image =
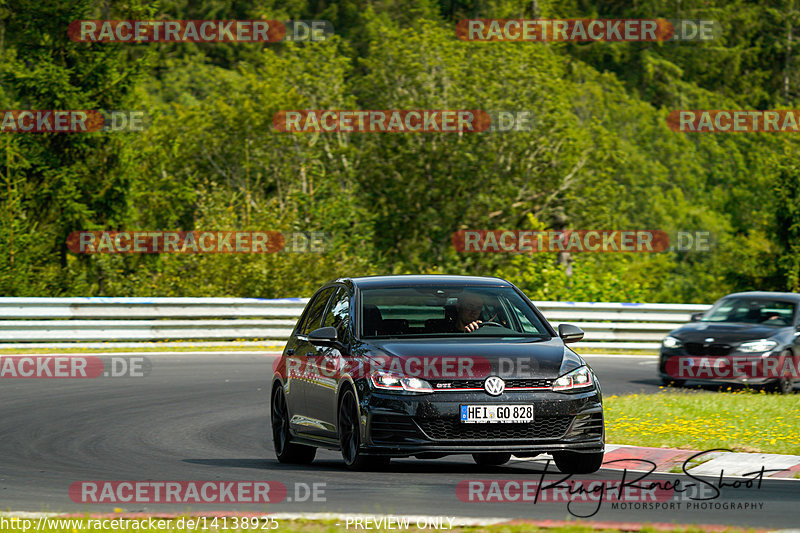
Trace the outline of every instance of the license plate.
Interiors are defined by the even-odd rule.
[[[533,421],[534,409],[533,405],[460,405],[460,419],[462,423],[528,423]]]

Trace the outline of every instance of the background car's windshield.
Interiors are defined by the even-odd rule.
[[[511,287],[404,287],[400,288],[367,289],[362,291],[361,303],[362,307],[361,334],[364,338],[393,336],[549,336],[548,330],[530,307]],[[471,333],[464,332],[462,326],[464,319],[498,323],[503,327],[486,325]]]
[[[727,322],[748,323],[781,326],[791,325],[795,310],[795,305],[790,302],[777,300],[744,298],[727,298],[717,303],[701,320],[705,322]]]

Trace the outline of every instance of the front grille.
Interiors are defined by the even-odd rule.
[[[566,416],[562,417],[543,417],[535,419],[533,423],[510,423],[506,424],[498,423],[470,424],[461,422],[456,418],[416,419],[424,433],[434,440],[454,440],[467,441],[490,440],[540,440],[561,438],[566,432],[572,421],[573,417]]]
[[[506,388],[550,388],[552,385],[552,380],[548,379],[511,379],[506,381]]]
[[[391,443],[412,440],[417,440],[423,438],[418,429],[410,417],[404,416],[380,415],[374,415],[371,420],[371,437],[374,442],[387,442]]]
[[[693,356],[726,356],[732,351],[732,347],[727,344],[713,344],[691,343],[685,343],[684,347],[687,354]]]
[[[472,379],[474,380],[431,380],[432,387],[436,390],[459,389],[483,389],[485,380]],[[505,381],[505,388],[550,388],[552,385],[552,380],[548,379],[509,379]]]

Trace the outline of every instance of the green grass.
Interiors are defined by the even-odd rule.
[[[733,392],[674,392],[645,395],[637,394],[604,398],[607,434],[606,439],[608,443],[701,450],[716,448],[727,448],[736,451],[800,455],[800,394],[785,395],[767,394],[762,391],[741,390]]]
[[[521,522],[515,523],[475,527],[455,527],[451,530],[445,530],[455,533],[520,533],[535,532],[558,533],[595,533],[599,532],[618,533],[622,530],[611,528],[600,528],[587,523],[577,522],[573,525],[541,528]],[[277,528],[267,528],[268,522],[261,522],[257,529],[249,528],[244,529],[222,528],[211,528],[209,519],[207,531],[237,531],[242,532],[265,531],[273,531],[281,533],[309,532],[314,533],[348,533],[354,531],[367,531],[362,528],[355,528],[352,524],[347,529],[342,519],[338,526],[335,521],[290,520],[277,520]],[[158,531],[164,533],[174,533],[196,531],[202,531],[202,525],[196,529],[178,528],[175,520],[171,520],[169,529],[155,529],[139,528],[126,523],[127,528],[115,529],[96,529],[94,520],[82,519],[80,528],[73,522],[71,526],[59,527],[41,527],[39,533],[68,533],[98,531]],[[672,533],[703,533],[704,529],[697,526],[685,526],[677,525],[672,529],[657,529],[646,526],[639,530],[645,533]],[[410,527],[404,531],[412,532],[425,531],[437,531],[430,529],[418,529],[412,520]],[[731,527],[725,531],[733,533],[743,533],[750,530]],[[22,531],[21,524],[12,529],[4,528],[0,531]],[[35,531],[37,519],[32,519],[29,531]],[[369,529],[376,532],[389,531],[403,531],[396,528],[392,530],[382,529]],[[228,516],[227,521],[230,527],[233,518]],[[221,518],[216,525],[222,523]]]

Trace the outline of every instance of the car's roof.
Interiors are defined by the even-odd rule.
[[[393,276],[375,276],[351,278],[342,278],[336,281],[350,281],[359,288],[383,288],[417,286],[474,286],[497,287],[510,287],[510,283],[502,279],[494,277],[463,276],[451,275],[395,275]]]
[[[766,299],[785,300],[787,301],[800,302],[800,294],[796,293],[780,292],[751,291],[749,292],[742,292],[730,294],[724,297],[725,299],[732,298],[743,298]]]

